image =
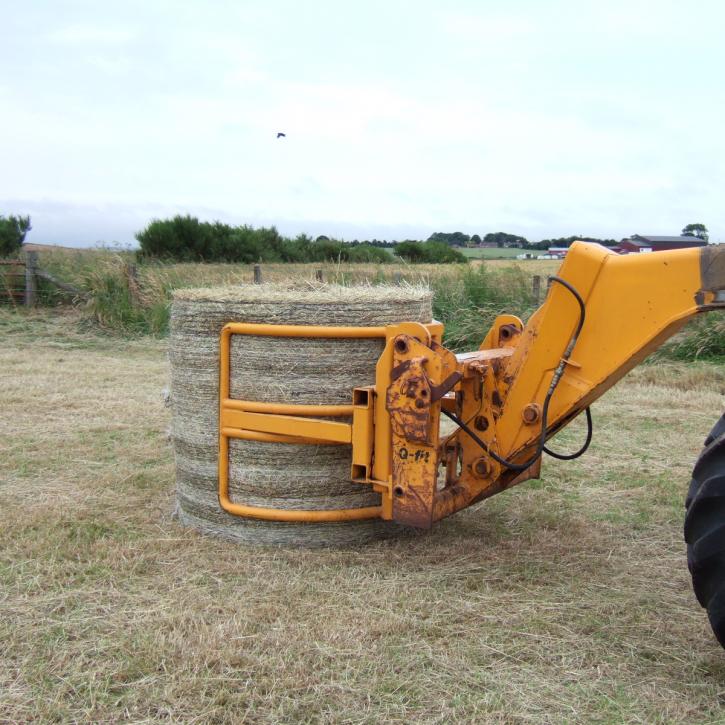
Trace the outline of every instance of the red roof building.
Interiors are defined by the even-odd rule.
[[[616,250],[623,254],[661,251],[685,248],[705,246],[708,245],[706,241],[697,237],[691,236],[665,236],[635,235],[621,241]]]

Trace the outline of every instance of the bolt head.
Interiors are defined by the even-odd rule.
[[[488,419],[484,416],[477,416],[474,421],[474,426],[477,430],[482,431],[487,430],[489,423]]]
[[[488,476],[491,471],[491,467],[489,462],[486,458],[482,457],[475,461],[473,468],[474,474],[478,477],[484,478]]]
[[[522,413],[522,417],[524,421],[527,425],[533,424],[539,421],[541,417],[541,410],[540,406],[536,403],[530,403],[523,409]]]

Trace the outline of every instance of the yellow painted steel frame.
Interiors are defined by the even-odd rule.
[[[393,430],[394,520],[425,528],[442,518],[539,473],[542,412],[555,371],[563,362],[563,373],[550,401],[545,437],[551,437],[698,313],[725,307],[725,245],[621,256],[597,244],[573,243],[557,275],[580,293],[586,312],[585,323],[567,360],[561,360],[581,316],[575,296],[563,286],[554,282],[544,303],[525,324],[510,314],[497,319],[478,352],[453,356],[446,350],[403,339],[396,342],[395,371],[389,391],[389,415],[400,422]],[[486,451],[467,433],[460,428],[440,443],[437,436],[437,405],[427,405],[435,396],[429,392],[442,385],[455,369],[460,376],[453,389],[455,397],[442,401],[447,410],[463,421],[486,446]],[[498,461],[489,452],[520,467],[532,460],[530,468],[517,470]],[[437,468],[446,465],[446,484],[441,488],[437,478]],[[429,427],[427,436],[418,429],[417,424]]]
[[[725,307],[725,245],[664,251],[646,254],[619,255],[599,245],[574,242],[557,275],[577,288],[586,305],[586,320],[551,402],[548,425],[552,435],[598,398],[697,314]],[[554,283],[545,302],[511,343],[515,349],[500,373],[498,394],[504,400],[497,423],[500,455],[513,460],[525,460],[536,440],[536,427],[524,422],[524,411],[528,405],[542,405],[556,367],[578,320],[578,306],[573,296],[562,286]]]
[[[231,339],[233,335],[248,335],[278,337],[385,339],[386,345],[376,367],[376,380],[389,381],[392,364],[391,342],[397,335],[407,334],[428,344],[441,339],[443,325],[435,322],[428,325],[405,323],[383,327],[337,327],[231,323],[224,326],[220,338],[220,380],[218,490],[220,504],[225,511],[238,516],[284,522],[340,522],[381,517],[389,519],[392,514],[390,487],[390,430],[383,402],[376,401],[375,388],[356,388],[351,405],[305,405],[238,400],[230,397],[230,363]],[[291,444],[313,444],[352,445],[352,478],[358,482],[372,484],[374,489],[383,495],[380,506],[330,510],[288,510],[245,505],[234,502],[229,497],[229,438]],[[353,424],[318,419],[322,417],[353,417]],[[375,472],[382,476],[381,480],[374,480]],[[374,426],[376,416],[380,423]]]

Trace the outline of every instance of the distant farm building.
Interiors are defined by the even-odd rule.
[[[550,247],[545,254],[538,257],[540,259],[563,259],[568,251],[568,247]]]
[[[706,246],[707,241],[693,236],[664,236],[636,235],[623,239],[619,244],[608,248],[612,251],[619,254],[645,253],[687,248]],[[563,259],[568,251],[568,247],[550,247],[543,255],[539,255],[537,259]]]
[[[698,247],[707,245],[706,241],[697,237],[691,236],[665,236],[635,235],[621,241],[618,246],[612,249],[623,254],[654,252],[685,248]]]

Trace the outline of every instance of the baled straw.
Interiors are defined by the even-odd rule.
[[[222,327],[229,322],[343,326],[380,326],[408,320],[428,323],[431,319],[431,292],[420,287],[309,285],[300,286],[270,284],[240,287],[177,290],[172,302],[170,352],[172,383],[173,434],[177,475],[177,510],[181,521],[200,530],[248,543],[318,546],[355,544],[383,537],[397,531],[394,525],[379,520],[310,524],[271,522],[233,516],[222,510],[217,499],[219,337]],[[231,397],[254,401],[314,404],[350,404],[353,387],[374,384],[375,365],[384,344],[380,339],[327,339],[233,336],[231,348]],[[234,440],[230,442],[230,497],[237,503],[275,508],[320,510],[377,505],[380,497],[367,486],[350,482],[350,446],[300,445]]]

